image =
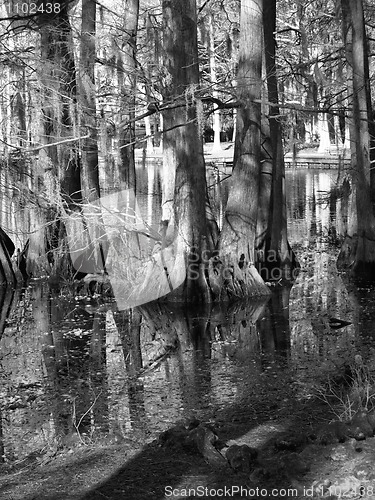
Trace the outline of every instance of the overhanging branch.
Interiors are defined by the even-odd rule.
[[[46,148],[56,146],[70,142],[73,142],[89,138],[91,134],[86,134],[88,135],[78,137],[70,138],[59,141],[53,143],[49,143],[44,145],[31,148],[17,146],[7,143],[7,142],[0,139],[0,142],[6,145],[7,146],[17,150],[23,151],[26,153],[32,152],[36,152]]]

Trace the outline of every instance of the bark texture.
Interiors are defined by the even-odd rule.
[[[81,157],[82,161],[81,172],[81,181],[83,198],[88,208],[85,212],[90,214],[84,222],[88,239],[88,247],[93,249],[91,258],[93,263],[93,272],[105,271],[105,260],[108,248],[100,204],[100,194],[98,143],[98,122],[97,117],[96,94],[95,64],[97,59],[96,46],[96,10],[97,6],[95,0],[82,0],[81,42],[79,74],[79,99],[82,136],[87,136],[81,142]]]
[[[171,101],[182,104],[178,114],[174,112],[164,121],[164,127],[175,127],[164,140],[175,156],[176,169],[174,195],[174,216],[175,268],[183,265],[186,269],[186,278],[181,288],[170,296],[187,301],[210,301],[211,297],[205,274],[207,263],[203,257],[207,249],[206,198],[206,183],[202,136],[200,127],[202,104],[196,93],[199,83],[196,0],[163,0],[164,43],[166,82],[169,82],[168,97]],[[172,124],[170,118],[173,114],[176,121]],[[173,268],[172,273],[178,270]]]
[[[273,104],[268,109],[269,120],[269,145],[267,141],[267,131],[262,142],[262,153],[263,158],[262,167],[262,179],[260,189],[260,207],[265,204],[269,195],[269,173],[266,169],[270,155],[272,160],[271,187],[270,205],[268,213],[267,230],[263,231],[264,239],[258,243],[258,268],[263,278],[267,281],[292,278],[292,270],[298,265],[295,256],[288,242],[285,183],[285,168],[281,124],[278,117],[280,117],[276,61],[275,33],[276,29],[276,0],[264,0],[264,12],[263,12],[265,67],[268,101]]]
[[[43,87],[43,97],[42,110],[44,121],[44,137],[47,144],[74,137],[77,132],[77,92],[76,71],[73,50],[72,30],[70,24],[67,5],[61,3],[61,8],[58,14],[50,18],[48,23],[41,26],[41,52],[43,68],[41,75]],[[80,170],[78,151],[73,141],[67,145],[51,146],[47,149],[53,171],[59,178],[63,198],[69,206],[75,201],[79,201],[81,193]]]
[[[79,88],[81,120],[82,135],[88,135],[88,137],[82,140],[82,185],[85,199],[90,202],[100,198],[99,176],[98,153],[98,136],[97,127],[96,104],[95,70],[96,54],[96,4],[94,0],[82,0],[82,9],[81,42],[79,78]]]
[[[232,180],[219,247],[219,258],[215,266],[217,292],[222,300],[240,298],[252,295],[267,295],[269,291],[255,267],[255,243],[258,209],[260,176],[261,146],[261,108],[259,102],[261,97],[263,38],[263,0],[253,0],[241,3],[240,36],[240,44],[238,68],[238,99],[242,103],[237,113],[236,134]]]
[[[118,53],[118,60],[117,65],[120,96],[121,123],[128,123],[121,128],[119,140],[120,154],[121,162],[119,168],[120,187],[128,189],[136,189],[135,162],[134,154],[135,128],[136,88],[137,83],[136,72],[137,67],[136,58],[136,44],[138,24],[139,8],[139,0],[125,0],[125,15],[123,29],[121,49]]]
[[[61,4],[59,12],[55,16],[40,17],[42,67],[41,72],[42,95],[43,141],[47,147],[40,153],[36,170],[36,192],[39,188],[43,176],[46,198],[51,208],[46,212],[44,207],[33,209],[40,211],[35,217],[40,226],[30,237],[30,243],[28,255],[28,272],[34,276],[43,275],[50,273],[70,275],[71,265],[65,242],[65,232],[60,224],[61,208],[75,210],[77,205],[81,200],[81,179],[80,164],[77,143],[71,142],[50,146],[58,141],[71,140],[78,134],[77,119],[77,92],[76,71],[73,50],[72,30],[69,19],[68,5]]]
[[[366,35],[365,31],[362,0],[341,0],[344,22],[344,31],[347,61],[352,71],[352,124],[350,128],[351,142],[354,146],[352,153],[352,180],[355,203],[356,219],[351,230],[347,235],[338,258],[338,266],[349,268],[353,274],[362,275],[369,279],[375,279],[375,220],[372,207],[370,185],[370,138],[368,118],[368,100],[366,90]]]

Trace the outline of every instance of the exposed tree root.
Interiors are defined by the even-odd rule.
[[[364,234],[360,235],[356,234],[352,236],[347,235],[342,245],[337,262],[337,267],[340,269],[346,269],[350,270],[351,274],[357,276],[362,277],[368,280],[375,280],[375,240]]]

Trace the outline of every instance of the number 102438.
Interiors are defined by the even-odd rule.
[[[15,3],[13,7],[15,14],[20,15],[27,15],[46,14],[52,14],[52,13],[56,14],[60,13],[61,8],[61,4],[57,2],[55,3],[50,2],[46,3],[41,3],[39,4],[31,2],[32,3],[21,2],[23,3]]]

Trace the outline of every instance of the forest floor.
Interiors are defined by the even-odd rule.
[[[97,443],[86,447],[73,442],[60,450],[31,457],[17,464],[4,464],[0,466],[0,498],[4,500],[128,500],[200,498],[294,498],[323,497],[371,498],[374,486],[375,437],[360,441],[349,439],[345,443],[317,444],[311,436],[334,417],[325,403],[314,398],[306,399],[297,398],[295,390],[287,374],[278,376],[269,373],[259,397],[215,413],[204,421],[216,430],[223,447],[223,456],[227,446],[234,444],[246,444],[258,450],[258,458],[249,472],[235,471],[224,460],[221,466],[210,465],[202,455],[191,453],[174,442],[167,444],[153,437],[142,442],[129,438],[119,443]]]

